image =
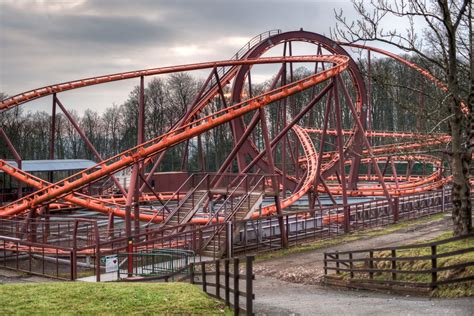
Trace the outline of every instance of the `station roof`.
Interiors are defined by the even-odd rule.
[[[55,171],[59,171],[80,170],[89,168],[94,166],[97,163],[91,160],[81,159],[57,159],[55,160],[23,160],[21,169],[26,172],[40,172]],[[14,161],[6,161],[14,167],[18,167],[17,163]]]

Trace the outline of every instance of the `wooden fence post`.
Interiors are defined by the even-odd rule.
[[[205,262],[201,262],[201,269],[202,283],[202,287],[204,292],[207,292],[206,274],[205,269]]]
[[[370,259],[369,262],[369,269],[372,270],[373,270],[374,267],[373,262],[373,253],[374,255],[373,251],[370,251],[369,254]],[[369,274],[369,278],[372,279],[373,279],[373,271],[370,271]]]
[[[353,263],[353,255],[350,251],[349,255],[349,259],[350,271],[350,278],[352,279],[354,278]]]
[[[339,254],[337,250],[335,255],[336,259],[336,274],[340,274],[339,267],[340,267],[339,258]]]
[[[393,200],[393,222],[396,223],[398,222],[399,218],[399,198],[397,197],[396,196]]]
[[[327,275],[327,255],[328,254],[324,253],[324,274]]]
[[[392,249],[391,254],[392,258],[391,263],[391,269],[394,270],[396,270],[396,250],[394,249]],[[394,272],[392,271],[392,280],[396,280],[396,272]]]
[[[215,263],[215,279],[216,287],[215,285],[216,291],[216,296],[219,298],[221,298],[220,293],[220,260],[216,260]]]
[[[226,306],[229,306],[230,304],[230,299],[229,280],[229,265],[230,261],[229,259],[225,259],[224,263],[224,267],[225,289],[225,302]]]
[[[233,290],[234,298],[233,296],[234,306],[234,315],[239,315],[239,258],[234,258],[233,261],[233,275],[234,279]]]
[[[431,289],[436,289],[437,285],[436,286],[437,278],[437,270],[436,272],[437,266],[437,249],[436,245],[432,245],[431,248],[431,257],[432,255],[431,262],[431,267],[432,271],[431,276]]]
[[[254,275],[253,274],[253,263],[254,257],[252,256],[247,256],[246,261],[246,309],[247,315],[253,315],[253,279]]]
[[[194,263],[190,263],[190,283],[193,284],[194,284],[195,268],[194,270],[195,265]]]

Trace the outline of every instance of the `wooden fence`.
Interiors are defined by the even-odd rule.
[[[441,285],[471,281],[474,280],[474,264],[474,259],[467,254],[474,252],[474,233],[463,236],[450,238],[434,242],[412,245],[337,252],[324,252],[324,260],[325,282],[329,284],[362,287],[371,287],[370,284],[402,288],[423,288],[430,291]],[[451,247],[447,245],[460,241],[466,241],[461,246]],[[336,278],[329,273],[333,272],[340,277]],[[466,255],[460,263],[459,260],[461,255]],[[413,265],[418,265],[421,269],[414,269]],[[440,272],[446,272],[441,279]]]
[[[217,260],[195,263],[191,263],[190,268],[190,283],[202,285],[203,291],[214,297],[224,300],[227,306],[232,306],[235,316],[244,310],[247,315],[253,315],[253,301],[255,297],[253,290],[253,281],[256,277],[253,273],[253,266],[254,256],[248,256],[243,260],[237,258]],[[245,299],[245,303],[241,302],[241,297]],[[245,273],[240,273],[242,269]]]

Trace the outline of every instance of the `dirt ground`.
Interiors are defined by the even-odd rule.
[[[449,227],[444,219],[421,224],[404,229],[390,234],[377,237],[369,237],[335,246],[273,259],[255,263],[254,270],[257,275],[262,276],[268,276],[288,282],[310,284],[318,284],[324,273],[323,268],[323,254],[327,251],[340,251],[399,245],[410,243],[422,242],[429,239],[435,238],[449,229]]]
[[[56,280],[49,278],[38,276],[31,275],[21,272],[0,268],[0,285],[2,284],[13,283],[33,283],[48,282],[52,282],[56,281]]]

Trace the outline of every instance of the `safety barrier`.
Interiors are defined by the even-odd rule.
[[[183,274],[188,273],[188,267],[194,260],[195,253],[192,251],[188,251],[180,249],[154,249],[150,251],[144,251],[128,253],[118,253],[116,257],[118,266],[117,273],[117,280],[138,280],[154,278],[155,279],[162,277],[165,281],[174,280],[174,278],[178,273]]]
[[[289,246],[293,246],[305,242],[327,239],[344,233],[343,224],[343,206],[328,206],[317,210],[303,211],[231,222],[214,223],[204,226],[194,223],[155,229],[145,229],[130,239],[117,233],[111,240],[108,235],[99,231],[96,221],[79,219],[71,220],[51,221],[49,238],[43,239],[48,226],[44,219],[29,222],[29,227],[25,229],[37,239],[23,238],[21,221],[2,220],[0,227],[0,264],[15,269],[59,278],[76,279],[77,275],[83,276],[95,275],[98,282],[105,267],[99,260],[105,256],[129,253],[149,252],[155,249],[171,248],[193,251],[200,256],[205,242],[220,232],[218,244],[226,248],[222,251],[215,251],[210,258],[217,258],[221,256],[230,257],[278,249],[282,248],[279,220],[283,218]],[[387,200],[383,199],[349,205],[350,223],[351,230],[359,230],[391,224],[399,220],[411,219],[445,211],[451,206],[450,193],[445,189],[421,194],[410,197],[392,199],[392,210]],[[31,266],[20,266],[30,257],[34,259]],[[235,234],[235,226],[239,228]]]

